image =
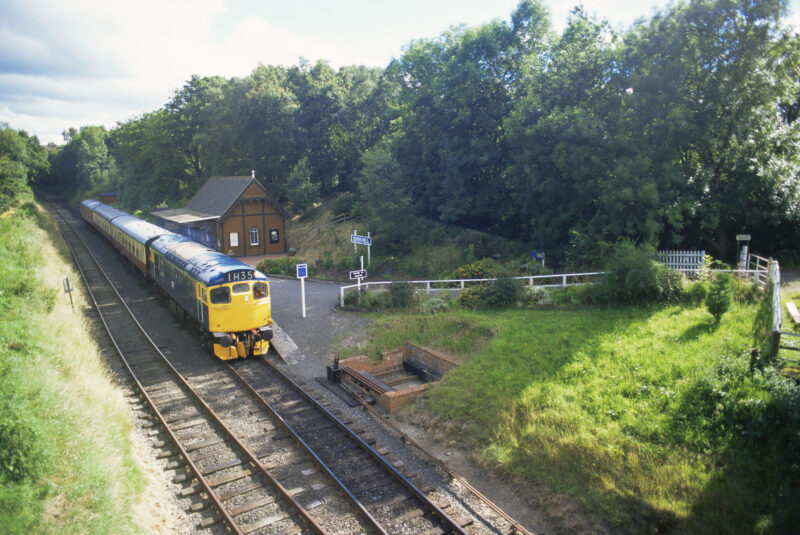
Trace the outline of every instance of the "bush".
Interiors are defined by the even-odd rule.
[[[508,276],[503,276],[498,278],[490,284],[483,287],[480,296],[480,304],[482,308],[503,308],[513,306],[521,300],[525,292],[524,283],[520,280],[514,279]]]
[[[708,292],[707,284],[701,280],[690,283],[684,294],[685,301],[689,304],[698,305],[704,302]]]
[[[601,284],[597,286],[594,293],[598,301],[603,302],[626,304],[635,304],[651,302],[676,302],[681,299],[683,288],[683,278],[681,274],[668,268],[654,260],[654,250],[648,246],[638,246],[631,241],[625,240],[613,246],[605,257],[605,276]]]
[[[737,303],[746,304],[754,304],[759,302],[763,295],[763,291],[756,286],[755,284],[734,278],[733,287],[734,298]]]
[[[283,275],[296,276],[296,268],[297,264],[307,264],[308,268],[307,273],[309,277],[313,277],[317,275],[318,271],[318,266],[314,263],[309,263],[305,260],[291,257],[276,259],[266,258],[257,265],[258,270],[266,274]]]
[[[453,274],[452,278],[459,279],[473,279],[494,278],[499,274],[500,268],[497,263],[497,262],[490,258],[484,258],[480,260],[458,268],[456,270]]]
[[[399,308],[408,308],[412,302],[416,291],[413,285],[407,282],[395,282],[389,286],[389,293],[392,306]]]
[[[706,306],[709,312],[714,318],[716,322],[720,321],[722,315],[729,310],[733,301],[733,279],[730,273],[723,272],[716,274],[709,288],[705,301]]]
[[[459,293],[458,300],[462,307],[469,310],[477,309],[480,306],[482,286],[467,286]]]
[[[541,287],[534,286],[529,289],[529,298],[532,303],[537,306],[553,306],[553,300],[549,293],[546,289]]]
[[[420,306],[420,312],[424,314],[435,314],[439,312],[445,312],[448,308],[447,302],[442,299],[438,297],[432,297],[425,300]]]

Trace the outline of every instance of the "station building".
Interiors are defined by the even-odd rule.
[[[286,212],[269,194],[253,175],[249,177],[211,177],[182,209],[162,209],[151,212],[159,226],[183,235],[214,249],[238,257],[268,254],[287,253],[285,229]]]

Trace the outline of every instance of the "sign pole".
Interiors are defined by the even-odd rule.
[[[301,278],[301,290],[302,312],[302,317],[305,318],[306,316],[306,309],[305,290],[304,281],[305,283],[305,278]]]
[[[302,317],[305,318],[306,316],[306,311],[305,288],[304,282],[307,275],[307,264],[296,264],[297,278],[300,278],[301,282],[301,293],[302,313]]]
[[[367,249],[368,251],[368,264],[371,268],[371,232],[367,232],[368,242]],[[362,264],[361,269],[363,269],[363,265]],[[363,258],[362,256],[362,260],[363,262]]]
[[[63,279],[64,291],[69,294],[70,301],[72,310],[74,313],[74,304],[72,294],[72,292],[74,289],[73,283],[69,277]]]

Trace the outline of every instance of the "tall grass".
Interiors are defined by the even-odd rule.
[[[374,347],[382,346],[381,340],[416,339],[415,334],[446,352],[457,337],[462,348],[476,342],[476,351],[463,353],[463,363],[417,403],[412,411],[439,426],[446,421],[457,439],[505,472],[524,481],[546,481],[556,490],[577,496],[624,532],[711,532],[718,533],[789,532],[800,523],[800,514],[795,506],[800,480],[800,421],[797,387],[771,369],[750,369],[756,305],[737,305],[717,324],[703,306],[632,307],[569,311],[460,312],[435,319],[447,325],[470,324],[480,328],[437,330],[430,318],[402,316],[394,327],[389,321],[376,327]],[[491,340],[478,340],[491,332]]]
[[[128,441],[131,428],[121,394],[112,386],[90,334],[91,329],[79,311],[85,304],[78,293],[75,313],[71,310],[67,296],[60,291],[63,276],[77,277],[41,227],[48,227],[47,219],[30,203],[18,210],[0,217],[0,328],[0,507],[0,533],[141,533],[133,520],[131,511],[143,486],[143,477],[132,458]]]

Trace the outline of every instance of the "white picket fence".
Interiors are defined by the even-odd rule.
[[[688,275],[694,275],[703,268],[705,260],[705,250],[695,251],[690,250],[684,251],[667,250],[669,251],[657,251],[657,261],[665,265],[670,268]]]

